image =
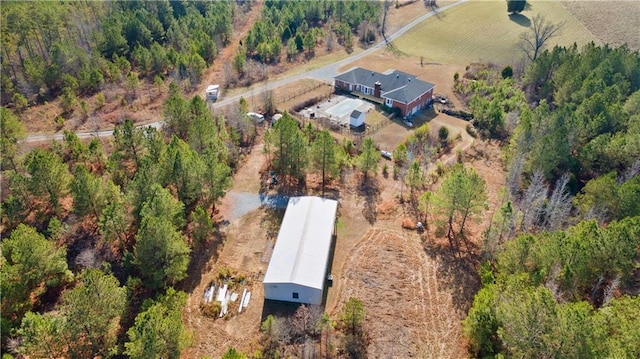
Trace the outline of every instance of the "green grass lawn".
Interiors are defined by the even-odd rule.
[[[454,64],[468,64],[474,62],[490,62],[502,65],[514,64],[520,61],[524,55],[518,47],[520,34],[528,30],[532,18],[539,13],[552,23],[565,23],[560,35],[551,39],[547,48],[551,48],[557,44],[563,46],[571,46],[574,42],[581,46],[592,41],[598,42],[586,28],[557,1],[529,1],[529,8],[514,19],[510,18],[506,10],[506,2],[498,0],[486,1],[479,0],[463,4],[428,19],[394,42],[397,48],[408,56],[417,57],[423,56],[425,62],[432,62]]]

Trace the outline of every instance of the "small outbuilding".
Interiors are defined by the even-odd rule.
[[[323,300],[323,292],[327,282],[327,270],[329,263],[331,245],[335,236],[335,222],[337,210],[337,201],[313,196],[290,197],[287,207],[263,282],[265,299],[320,305]]]
[[[212,100],[214,101],[218,99],[220,92],[220,86],[216,84],[217,85],[209,85],[206,89],[206,96],[207,100]]]
[[[350,115],[349,123],[351,127],[358,127],[362,126],[365,122],[365,113],[357,110],[353,110]]]

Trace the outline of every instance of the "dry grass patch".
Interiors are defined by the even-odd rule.
[[[333,92],[333,87],[326,84],[321,81],[305,78],[274,89],[267,89],[265,85],[256,87],[249,91],[249,95],[243,97],[248,103],[249,111],[258,111],[263,108],[267,100],[267,96],[271,96],[277,109],[289,111],[298,104],[312,98],[330,96]],[[217,110],[223,113],[230,113],[238,107],[239,102],[235,102]],[[225,96],[231,97],[242,93],[248,90],[245,88],[237,88],[225,94]]]
[[[638,29],[640,29],[640,2],[636,1],[594,1],[573,0],[569,1],[563,1],[562,4],[567,10],[583,23],[586,28],[601,42],[617,47],[626,43],[630,49],[636,50],[640,50],[640,34]]]
[[[439,259],[430,258],[425,252],[417,236],[406,237],[397,232],[372,228],[366,233],[352,250],[340,279],[341,286],[336,313],[350,297],[360,298],[367,313],[364,325],[371,341],[368,347],[368,356],[372,358],[467,358],[460,320],[463,316],[456,309],[451,293],[442,286],[439,276]]]
[[[579,20],[564,8],[560,2],[552,1],[543,1],[531,2],[531,8],[525,11],[514,21],[507,14],[505,1],[471,1],[446,11],[428,19],[394,42],[400,51],[414,57],[424,56],[425,61],[458,64],[468,64],[474,62],[491,62],[504,65],[518,63],[522,57],[522,52],[518,49],[519,35],[528,30],[529,23],[535,15],[543,15],[552,23],[565,22],[563,30],[559,36],[550,40],[549,47],[556,45],[569,46],[575,42],[580,46],[593,41],[598,42]]]

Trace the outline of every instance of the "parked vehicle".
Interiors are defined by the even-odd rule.
[[[213,101],[217,100],[220,94],[220,86],[216,84],[214,85],[209,85],[206,90],[206,98]]]
[[[265,117],[261,114],[253,112],[250,112],[246,115],[256,121],[257,123],[261,123],[264,122]]]

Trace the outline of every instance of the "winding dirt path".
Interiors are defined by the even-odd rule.
[[[257,19],[259,19],[263,8],[263,2],[259,1],[252,3],[250,11],[243,15],[241,19],[237,20],[238,24],[234,24],[234,28],[228,45],[221,50],[216,57],[213,64],[206,71],[201,80],[201,85],[191,91],[190,96],[203,92],[203,89],[210,84],[222,84],[224,81],[223,70],[225,64],[231,62],[238,49],[240,42],[251,28]]]
[[[440,159],[443,164],[452,165],[457,160],[457,152],[460,151],[463,153],[469,149],[474,142],[474,138],[467,133],[466,128],[469,123],[461,119],[447,115],[441,112],[437,117],[430,121],[430,125],[431,131],[438,131],[442,126],[446,126],[449,130],[449,137],[454,139],[460,134],[461,140],[457,142],[450,154]]]

